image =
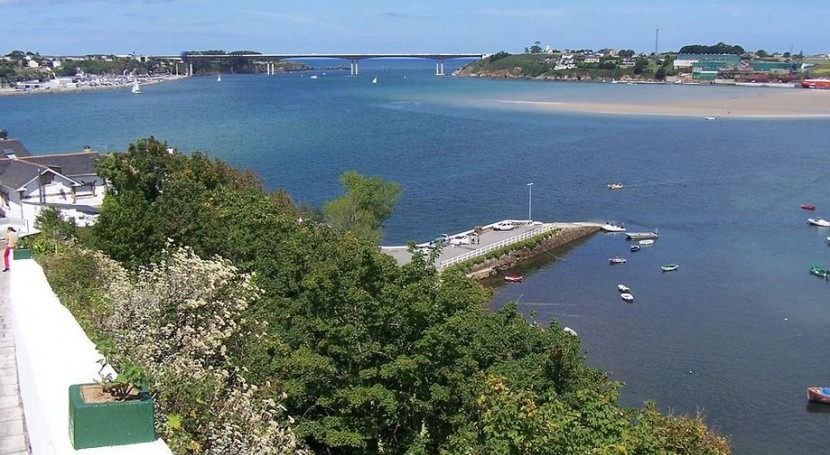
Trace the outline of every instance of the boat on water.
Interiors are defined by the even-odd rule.
[[[141,94],[142,92],[138,80],[134,80],[133,85],[131,91],[134,94]]]
[[[707,116],[703,118],[705,118],[705,120],[715,120],[718,118],[715,116]]]
[[[805,210],[814,211],[816,208],[816,206],[811,204],[803,204],[802,203],[801,208]]]
[[[613,265],[618,264],[624,264],[628,261],[624,258],[623,258],[615,256],[616,257],[613,257],[609,258],[609,264]]]
[[[624,293],[630,293],[631,289],[630,288],[623,284],[618,284],[618,286],[617,287],[619,292]]]
[[[217,77],[217,82],[221,82],[222,80],[221,75],[220,73]]]
[[[811,264],[809,269],[810,273],[819,277],[827,279],[830,279],[830,271],[818,264],[814,263]]]
[[[372,84],[377,84],[378,82],[378,78],[376,77],[374,77],[372,81]]]
[[[504,278],[505,281],[515,283],[519,283],[523,281],[523,277],[520,275],[506,275]]]
[[[568,327],[564,327],[563,331],[573,336],[578,336],[577,332],[574,330]]]
[[[620,295],[621,299],[628,303],[629,303],[633,302],[634,298],[633,294],[629,293],[625,292],[627,293],[621,293]]]
[[[622,226],[616,225],[611,223],[607,223],[602,226],[601,227],[602,230],[606,232],[625,232],[626,228]]]
[[[808,218],[808,220],[807,220],[809,224],[821,227],[830,227],[830,221],[822,219],[823,218]]]
[[[679,264],[667,264],[661,266],[661,270],[664,272],[668,272],[675,271],[679,268]]]
[[[830,404],[830,387],[807,387],[807,393],[808,401],[812,402]]]
[[[317,75],[314,75],[310,76],[310,79],[318,79],[318,76]]]
[[[630,247],[630,251],[632,252],[636,252],[640,250],[642,248],[638,245],[631,245]]]
[[[649,232],[631,232],[626,234],[626,238],[629,240],[636,240],[655,239],[659,238],[659,234],[655,231]]]
[[[625,188],[623,187],[625,186],[621,183],[612,183],[607,185],[607,188],[611,190],[617,190]]]
[[[649,246],[654,244],[656,240],[652,239],[645,239],[643,240],[639,240],[638,243],[639,246]]]
[[[802,88],[819,89],[830,89],[830,79],[804,79],[801,83]]]

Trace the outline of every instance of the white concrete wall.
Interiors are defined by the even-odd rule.
[[[93,455],[141,455],[172,454],[161,438],[150,443],[89,449],[75,451],[71,446],[68,430],[68,387],[73,384],[90,382],[98,376],[99,366],[96,362],[102,357],[68,310],[61,304],[49,285],[40,266],[34,260],[17,260],[12,263],[10,274],[10,303],[15,324],[14,331],[20,392],[22,398],[28,435],[33,455],[62,455],[75,453]]]

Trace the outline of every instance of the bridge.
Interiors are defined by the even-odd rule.
[[[335,53],[327,54],[307,53],[309,54],[220,54],[216,55],[194,54],[145,56],[145,58],[182,62],[187,65],[187,76],[193,76],[193,61],[206,60],[217,60],[237,58],[247,58],[267,63],[267,75],[274,75],[276,71],[276,62],[283,60],[296,59],[341,59],[350,61],[350,72],[352,76],[357,76],[359,72],[358,64],[360,60],[382,58],[416,58],[436,60],[436,76],[444,76],[444,60],[467,58],[482,59],[488,54],[476,53],[402,53],[380,54],[339,54]]]

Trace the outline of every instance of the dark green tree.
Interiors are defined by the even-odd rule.
[[[345,194],[325,204],[323,211],[327,219],[335,228],[344,232],[351,232],[359,238],[378,245],[383,237],[382,224],[392,213],[401,192],[401,186],[395,183],[385,181],[378,177],[366,177],[354,171],[349,171],[340,176],[340,183],[346,190]]]

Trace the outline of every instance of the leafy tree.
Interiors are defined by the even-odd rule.
[[[623,49],[618,52],[618,56],[622,58],[629,58],[634,56],[635,55],[635,51],[631,49]]]
[[[533,45],[529,48],[529,53],[534,53],[532,54],[541,53],[543,50],[540,41],[535,41]]]
[[[761,58],[767,58],[770,56],[765,50],[761,49],[759,49],[759,50],[755,52],[756,57]]]
[[[679,51],[679,53],[688,54],[732,54],[741,55],[745,52],[743,48],[737,45],[730,45],[720,42],[718,44],[710,46],[702,45],[687,45],[682,47]]]
[[[325,204],[323,211],[327,219],[335,228],[345,232],[351,232],[359,238],[377,244],[383,239],[382,224],[392,213],[402,189],[398,184],[384,181],[378,177],[366,177],[354,171],[349,171],[340,176],[340,182],[347,192],[336,199]]]

